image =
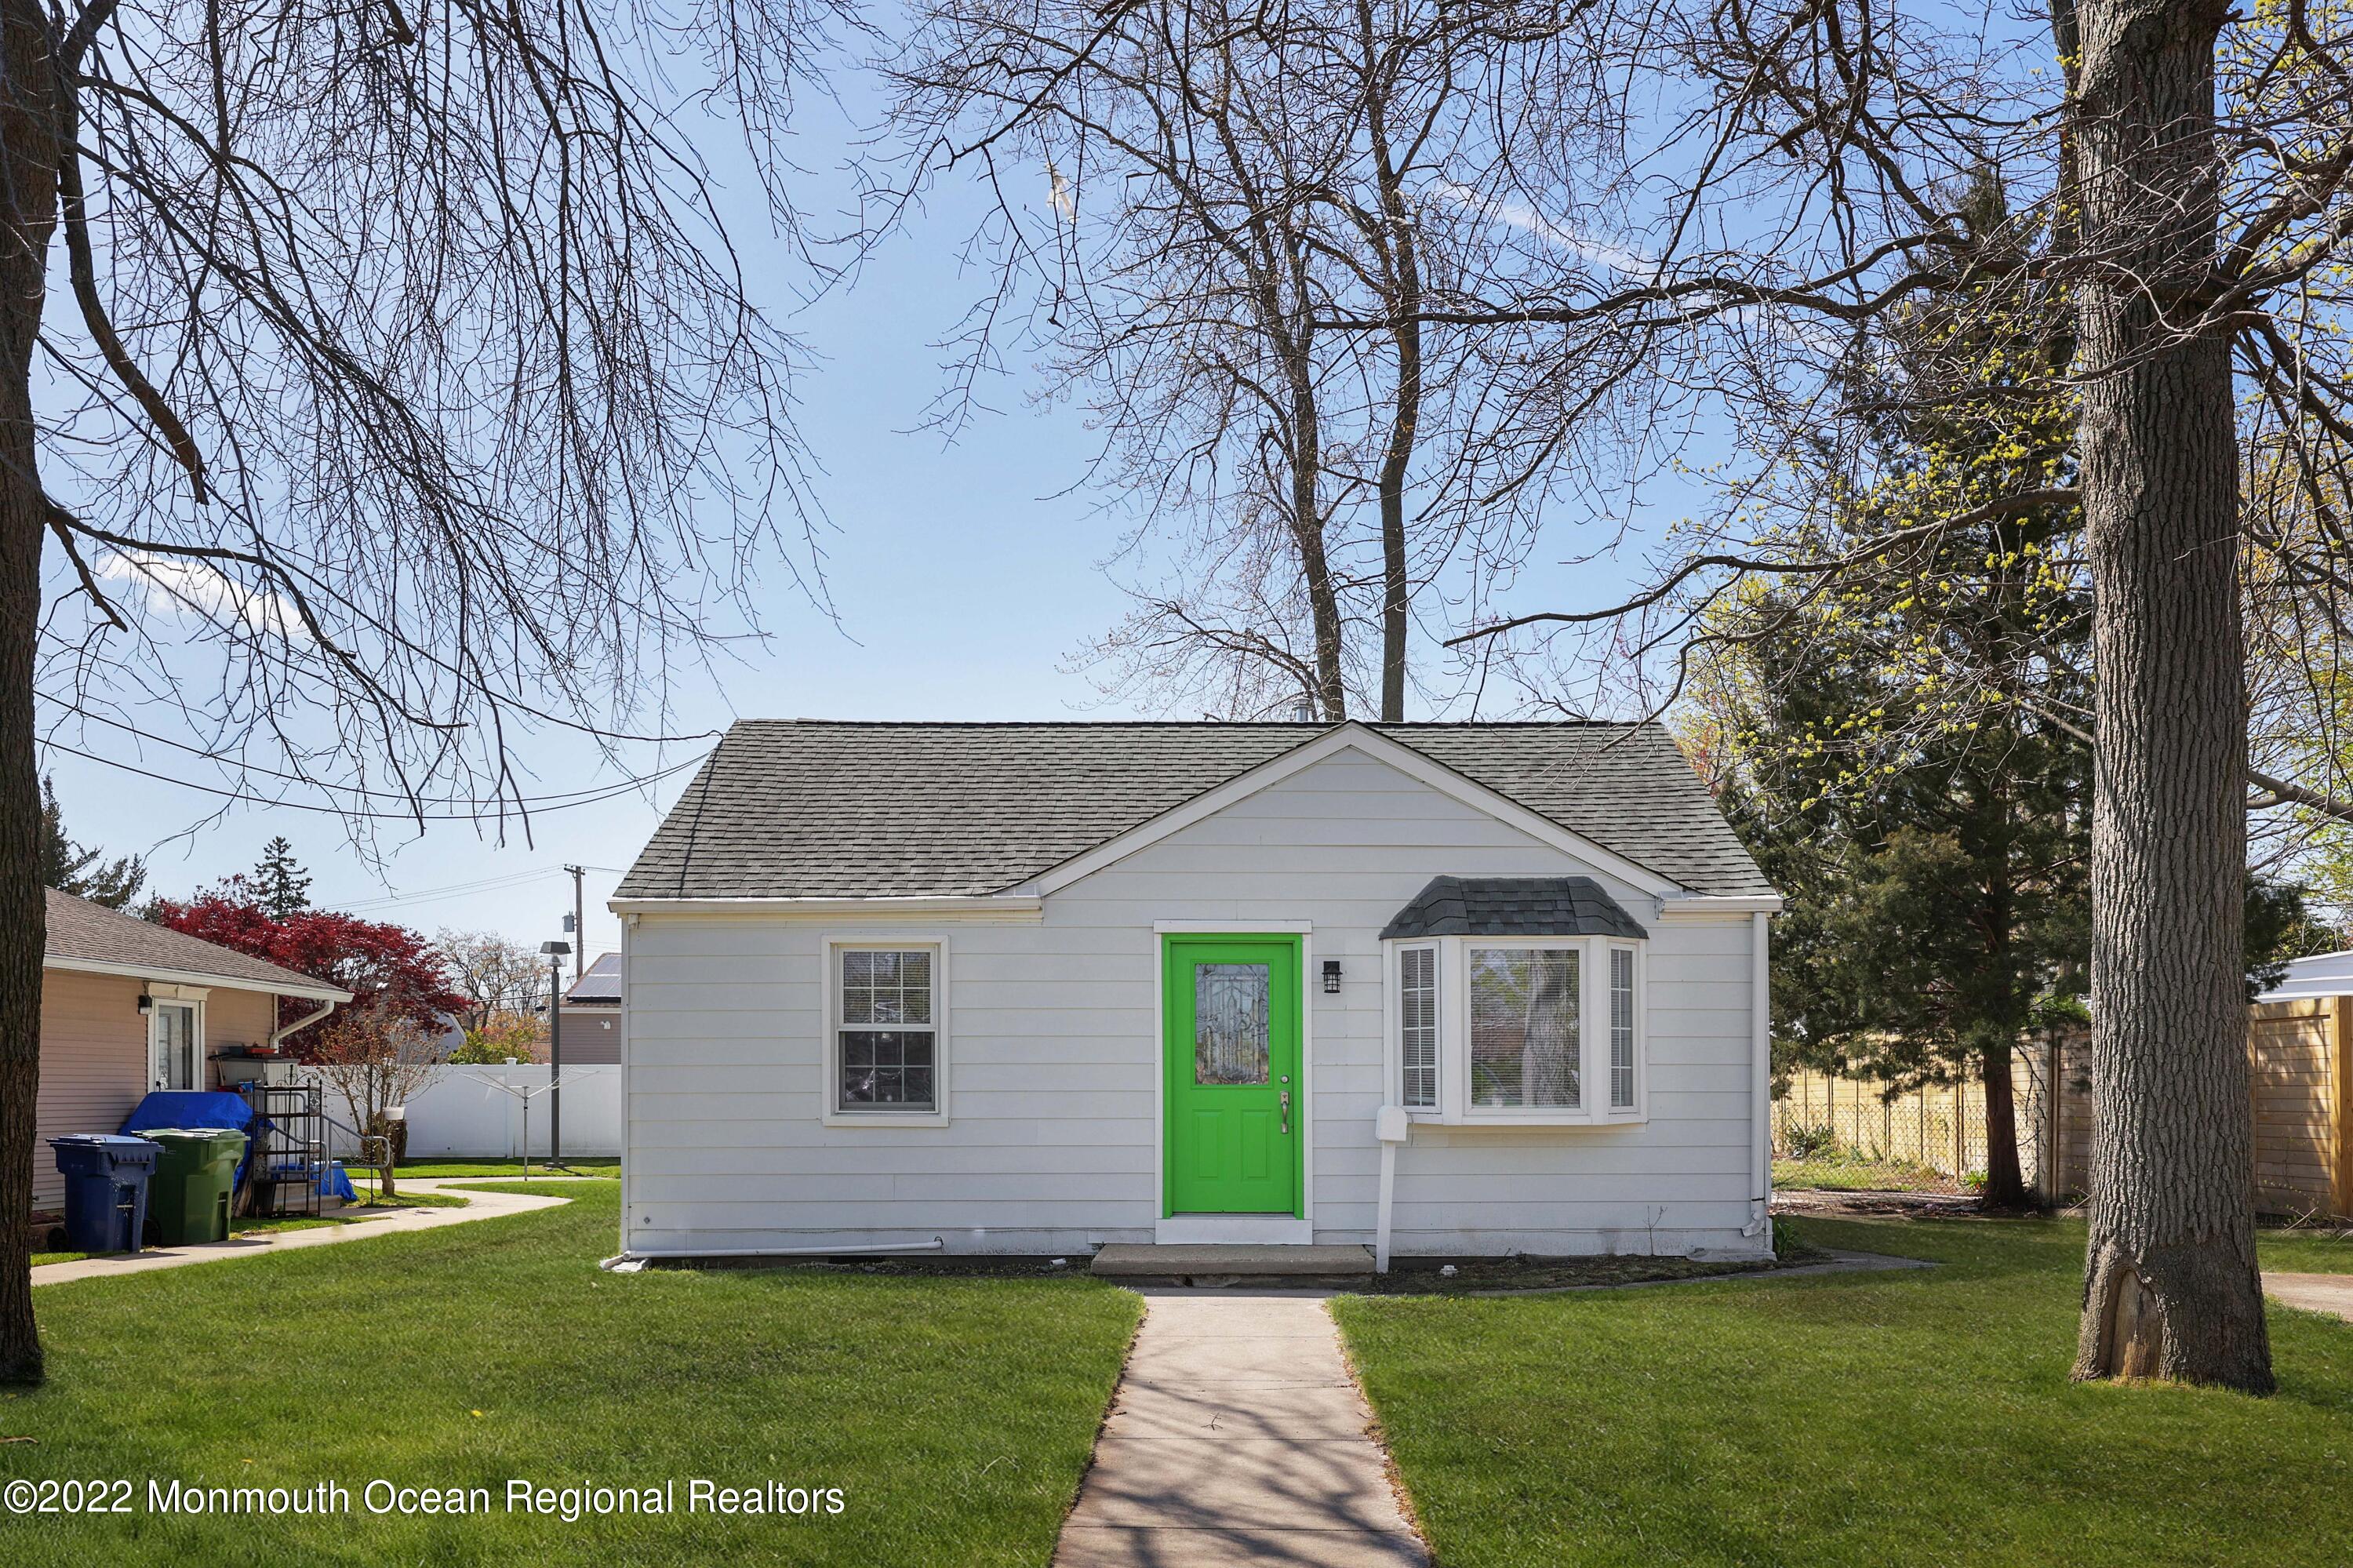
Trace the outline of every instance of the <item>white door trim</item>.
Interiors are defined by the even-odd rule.
[[[151,995],[147,1033],[146,1075],[150,1092],[169,1088],[169,1069],[158,1075],[159,1060],[164,1044],[160,1035],[165,1009],[185,1010],[189,1016],[190,1090],[203,1090],[206,1086],[205,1020],[206,1001],[202,999]]]

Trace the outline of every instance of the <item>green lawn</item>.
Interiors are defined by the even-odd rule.
[[[274,1562],[473,1563],[1044,1564],[1087,1457],[1139,1308],[1136,1298],[1084,1278],[917,1278],[806,1269],[603,1274],[594,1263],[616,1246],[617,1183],[535,1184],[575,1202],[564,1209],[356,1244],[42,1289],[37,1294],[52,1373],[46,1387],[0,1399],[0,1478],[132,1477],[141,1511],[127,1516],[0,1519],[8,1563],[83,1563],[117,1559],[224,1565]],[[375,1517],[364,1510],[361,1489],[375,1477],[409,1487],[488,1487],[497,1510],[510,1478],[556,1487],[674,1485],[682,1508],[690,1481],[842,1489],[845,1510],[836,1517],[621,1516],[564,1520],[497,1511],[479,1518]],[[147,1478],[195,1484],[298,1488],[334,1479],[352,1492],[352,1513],[322,1519],[164,1518],[143,1512]]]
[[[1798,1222],[1815,1244],[1939,1258],[1942,1268],[1514,1299],[1344,1298],[1335,1307],[1412,1497],[1444,1568],[1524,1564],[2275,1564],[2353,1563],[2353,1324],[2274,1308],[2271,1322],[2281,1392],[2268,1401],[2203,1391],[2069,1384],[2084,1232],[2073,1221]],[[2274,1267],[2314,1268],[2353,1249],[2310,1234],[2269,1233],[2263,1250]]]
[[[523,1171],[520,1160],[424,1160],[402,1162],[396,1170],[396,1180],[481,1178],[521,1179]],[[552,1173],[618,1178],[620,1162],[616,1159],[566,1160],[564,1170]],[[531,1169],[533,1177],[552,1172],[544,1159],[533,1159]],[[358,1185],[365,1182],[364,1168],[354,1168],[353,1180]]]
[[[2259,1234],[2259,1255],[2265,1268],[2292,1272],[2353,1273],[2353,1231],[2300,1226],[2268,1228]]]

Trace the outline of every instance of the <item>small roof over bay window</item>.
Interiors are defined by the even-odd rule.
[[[1648,933],[1596,880],[1583,876],[1510,877],[1440,875],[1433,878],[1390,921],[1382,933],[1384,941],[1452,936],[1614,937],[1630,940],[1646,939]]]

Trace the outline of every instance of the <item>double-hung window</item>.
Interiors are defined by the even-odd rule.
[[[890,944],[833,943],[828,948],[832,1116],[835,1119],[936,1118],[944,1113],[944,950],[938,944]]]
[[[1433,945],[1401,947],[1398,951],[1397,984],[1400,1071],[1400,1103],[1410,1109],[1435,1109],[1439,1104],[1438,948]]]
[[[1612,944],[1608,950],[1609,1110],[1630,1111],[1636,1107],[1636,950],[1630,946]]]

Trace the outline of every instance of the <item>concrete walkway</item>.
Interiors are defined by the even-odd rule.
[[[1312,1564],[1319,1568],[1401,1568],[1428,1564],[1427,1552],[1399,1510],[1366,1407],[1343,1361],[1337,1331],[1322,1294],[1169,1288],[1144,1290],[1147,1310],[1077,1502],[1060,1538],[1054,1568],[1181,1568],[1185,1565]]]
[[[222,1242],[144,1250],[135,1254],[93,1257],[43,1266],[30,1270],[32,1284],[38,1286],[143,1273],[426,1230],[559,1206],[571,1201],[562,1197],[477,1192],[449,1181],[467,1200],[467,1207],[399,1209],[385,1214],[334,1225],[262,1233]],[[443,1190],[442,1181],[417,1180],[402,1183],[403,1188],[427,1193]]]
[[[2353,1322],[2353,1275],[2274,1272],[2267,1270],[2262,1275],[2264,1292],[2284,1306],[2311,1311],[2330,1314]]]

